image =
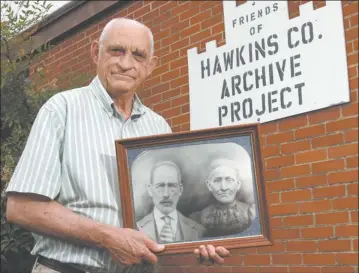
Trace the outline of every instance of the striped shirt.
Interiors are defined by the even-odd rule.
[[[166,133],[170,133],[171,129],[165,119],[141,103],[136,95],[131,116],[126,122],[116,109],[112,100],[96,76],[88,86],[59,93],[50,98],[41,108],[35,120],[24,150],[7,189],[7,192],[33,193],[45,196],[55,200],[78,214],[103,223],[120,227],[122,223],[115,144],[116,139],[144,136]],[[38,234],[34,234],[36,243],[32,251],[34,255],[38,254],[65,263],[72,263],[81,269],[93,272],[122,272],[120,268],[105,250],[81,245],[77,245]]]

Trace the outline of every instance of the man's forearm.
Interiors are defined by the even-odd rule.
[[[55,201],[49,200],[45,200],[44,198],[31,194],[9,194],[7,206],[7,215],[8,221],[19,225],[31,231],[57,237],[71,242],[95,246],[98,247],[103,247],[103,242],[112,227],[77,214]]]

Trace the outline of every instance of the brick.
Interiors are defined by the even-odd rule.
[[[195,6],[197,7],[194,7],[188,10],[183,13],[182,13],[178,16],[180,16],[180,21],[183,21],[184,20],[192,17],[199,13],[200,9],[199,10],[199,6]]]
[[[260,130],[261,134],[263,134],[274,133],[278,131],[278,121],[270,121],[272,122],[265,123],[261,125]]]
[[[358,265],[358,253],[337,253],[336,256],[338,264],[343,264]]]
[[[187,2],[183,2],[183,3],[180,2],[178,3],[179,5],[171,10],[171,14],[172,16],[179,15],[179,14],[184,12],[190,9],[190,3],[188,0]]]
[[[299,230],[297,229],[282,229],[276,230],[278,229],[273,229],[272,231],[272,235],[275,240],[282,239],[295,239],[299,238]]]
[[[307,117],[307,115],[300,115],[298,116],[290,117],[279,121],[279,131],[286,131],[292,129],[296,129],[304,126],[308,124]]]
[[[350,90],[354,90],[358,89],[358,78],[353,78],[349,80],[349,86]]]
[[[184,85],[188,83],[188,77],[186,76],[182,76],[178,78],[170,82],[172,83],[170,84],[171,88],[176,88],[176,87]]]
[[[357,168],[359,166],[358,161],[358,156],[354,156],[352,157],[347,157],[346,160],[346,164],[347,168]]]
[[[320,254],[313,253],[309,254],[303,254],[303,263],[305,264],[322,265],[331,264],[335,264],[335,255],[333,254]]]
[[[200,24],[196,24],[194,25],[190,25],[190,27],[186,28],[181,31],[180,36],[183,38],[191,36],[194,33],[196,33],[200,31],[201,29]]]
[[[290,267],[289,269],[290,271],[288,272],[293,273],[321,273],[320,267],[302,266],[304,267]]]
[[[303,190],[299,190],[286,192],[282,192],[281,195],[281,199],[283,203],[288,202],[294,202],[303,200],[307,200],[311,199],[311,191],[307,189]]]
[[[349,142],[358,141],[358,136],[359,134],[358,129],[353,129],[355,130],[346,131],[344,132],[344,136],[345,142]]]
[[[161,83],[163,83],[167,81],[169,81],[178,77],[179,75],[179,69],[174,69],[176,70],[172,70],[166,73],[161,75]]]
[[[309,124],[316,124],[323,123],[327,121],[333,120],[337,120],[340,116],[340,108],[338,107],[332,107],[334,108],[330,108],[322,110],[317,111],[308,115],[309,117]]]
[[[185,273],[185,268],[183,268],[179,266],[174,267],[166,266],[163,266],[159,267],[156,271],[156,273]]]
[[[280,203],[280,197],[279,193],[271,193],[267,195],[267,200],[268,204],[275,204]]]
[[[272,264],[301,264],[301,260],[302,260],[301,254],[272,254]]]
[[[354,103],[352,103],[345,105],[342,106],[342,114],[344,117],[353,116],[355,115],[356,117],[358,114],[358,102]]]
[[[298,211],[298,206],[295,202],[295,204],[284,204],[272,205],[269,207],[269,211],[270,215],[279,215],[296,214]]]
[[[319,212],[329,210],[332,208],[332,204],[330,200],[316,200],[318,201],[307,202],[303,202],[299,203],[299,211],[300,213],[304,213]]]
[[[333,235],[333,228],[331,227],[316,227],[312,228],[303,228],[301,232],[302,236],[302,238],[325,238],[332,237]]]
[[[336,226],[335,229],[335,233],[337,237],[358,237],[358,225],[343,225],[341,226]]]
[[[352,250],[357,251],[358,251],[358,239],[354,239],[353,241],[352,239]]]
[[[336,145],[341,144],[344,142],[344,138],[342,133],[336,133],[338,134],[328,135],[316,138],[311,140],[312,146],[313,148],[324,147],[332,146]]]
[[[276,218],[273,218],[273,216],[270,220],[270,224],[271,228],[278,228],[282,226],[281,219],[280,217]]]
[[[297,152],[301,151],[305,151],[310,149],[310,141],[308,140],[303,140],[301,141],[285,143],[281,144],[281,152],[284,154],[288,154]]]
[[[244,264],[247,265],[263,265],[270,264],[270,259],[268,255],[262,255],[250,254],[245,256],[244,257]]]
[[[256,266],[251,267],[245,266],[241,266],[239,267],[232,267],[232,271],[230,272],[235,273],[259,273],[257,272],[257,268]]]
[[[304,128],[298,129],[295,132],[295,138],[296,140],[310,137],[311,138],[318,135],[323,135],[325,132],[325,126],[323,125],[315,125],[317,126],[312,126]]]
[[[161,57],[161,63],[162,65],[168,63],[169,63],[178,58],[179,56],[179,52],[178,50],[174,52],[172,52],[170,53]]]
[[[287,272],[287,267],[281,266],[274,266],[272,265],[268,267],[263,266],[259,267],[258,268],[258,273],[287,273],[288,271]]]
[[[160,75],[169,71],[169,64],[165,64],[165,65],[158,66],[152,73],[152,75],[151,73],[152,77],[154,77]]]
[[[293,155],[290,155],[286,156],[282,156],[270,158],[265,161],[266,165],[266,168],[274,168],[278,167],[291,165],[294,164],[294,157]]]
[[[266,144],[268,145],[273,144],[277,144],[290,141],[293,140],[294,137],[293,132],[285,132],[283,133],[279,133],[272,135],[267,136],[266,139]]]
[[[283,252],[285,250],[283,242],[274,242],[274,244],[270,246],[268,246],[258,247],[258,253],[266,253],[279,252]]]
[[[165,118],[170,118],[181,115],[182,113],[180,105],[179,107],[172,108],[164,111],[162,112],[162,116]]]
[[[190,36],[190,42],[191,44],[201,41],[205,39],[209,41],[210,39],[211,41],[211,31],[210,29],[206,29],[206,30],[199,32]]]
[[[357,117],[351,117],[353,118],[348,118],[339,120],[337,121],[329,122],[326,124],[326,128],[328,133],[332,132],[337,131],[348,129],[358,128],[358,121]]]
[[[203,22],[205,20],[209,18],[210,16],[211,18],[211,10],[208,10],[204,11],[198,14],[190,19],[190,24],[192,25]]]
[[[328,183],[331,184],[336,183],[340,183],[349,182],[358,181],[358,170],[349,170],[351,171],[337,172],[336,172],[328,174]]]
[[[358,39],[358,27],[354,27],[345,31],[345,39],[346,41],[350,41]]]
[[[265,181],[269,181],[278,179],[279,177],[279,170],[277,169],[272,169],[270,170],[264,170],[264,177]]]
[[[312,172],[315,173],[320,173],[338,170],[340,170],[344,168],[344,159],[338,159],[336,160],[331,160],[315,163],[312,164]]]
[[[345,187],[343,186],[329,186],[327,187],[314,188],[313,191],[313,197],[316,198],[334,197],[343,196],[346,194],[345,191]]]
[[[353,223],[357,223],[359,221],[358,212],[359,211],[353,211],[350,213],[351,217],[351,222]]]
[[[267,183],[266,184],[266,189],[270,192],[275,192],[284,190],[293,189],[294,187],[294,180],[292,179],[288,179],[284,180]]]
[[[343,198],[339,199],[333,200],[333,208],[336,209],[357,209],[359,204],[358,203],[358,198],[354,196],[354,197]]]
[[[184,58],[181,58],[171,62],[170,65],[171,70],[174,69],[184,66],[188,65],[187,64],[187,58],[183,57]],[[186,40],[188,41],[188,39],[183,39]]]
[[[281,168],[280,172],[282,178],[293,177],[304,175],[310,173],[310,168],[309,164],[305,164],[307,165],[301,165],[286,167]]]
[[[333,158],[346,156],[351,155],[358,155],[358,143],[353,143],[351,144],[347,144],[342,146],[334,147],[328,149],[328,157]]]
[[[219,23],[222,23],[223,21],[223,15],[222,13],[214,16],[209,17],[208,19],[201,22],[201,29],[203,30],[207,28],[209,28]]]
[[[172,105],[174,106],[178,106],[188,103],[189,99],[189,95],[187,94],[183,95],[179,96],[181,97],[177,97],[173,99],[172,100]]]
[[[316,214],[316,224],[332,224],[345,223],[349,222],[349,213],[347,212],[332,212],[334,213]]]
[[[184,104],[186,105],[182,105],[182,113],[189,113],[189,104]]]
[[[305,226],[312,225],[313,223],[313,216],[311,215],[300,215],[302,216],[297,215],[295,216],[293,216],[283,217],[283,225],[286,226]]]
[[[348,195],[354,195],[358,196],[358,183],[355,183],[347,185],[347,189]]]
[[[186,114],[183,114],[172,119],[172,124],[175,125],[176,125],[189,122],[189,113],[184,113]]]
[[[331,266],[333,267],[322,267],[322,273],[351,273],[355,272],[353,267],[336,266]]]
[[[261,152],[263,157],[266,158],[272,156],[276,156],[280,155],[280,147],[277,145],[271,145],[273,146],[269,146],[262,148],[262,151]]]
[[[349,240],[340,240],[334,239],[336,240],[329,240],[319,241],[318,243],[318,247],[319,251],[323,252],[328,251],[332,252],[337,251],[347,251],[350,249],[351,245],[351,241]]]
[[[313,150],[307,151],[301,153],[297,153],[295,156],[295,163],[298,164],[307,163],[312,162],[325,160],[327,157],[327,153],[326,149],[321,149],[317,150]]]
[[[317,247],[317,245],[315,241],[288,241],[287,244],[287,251],[292,251],[305,252],[309,252],[316,251]]]
[[[171,103],[170,101],[166,101],[161,103],[160,103],[153,106],[153,110],[156,112],[160,112],[164,110],[169,109],[171,107]]]

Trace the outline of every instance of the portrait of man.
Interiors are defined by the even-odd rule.
[[[160,161],[155,164],[151,171],[151,176],[150,181],[147,185],[147,191],[153,202],[154,206],[153,211],[148,214],[138,221],[137,224],[138,229],[145,232],[153,239],[160,243],[171,243],[185,240],[186,241],[198,240],[203,235],[205,228],[200,224],[182,215],[177,209],[177,205],[183,191],[183,186],[181,176],[181,171],[175,163],[170,161]]]
[[[213,203],[202,210],[192,213],[190,217],[203,225],[206,229],[205,236],[221,236],[241,233],[250,227],[252,222],[256,215],[255,210],[255,204],[250,204],[244,203],[236,199],[237,194],[240,190],[242,184],[240,167],[236,161],[223,158],[212,160],[209,166],[209,173],[206,181],[205,182],[208,189],[211,193],[213,197]]]

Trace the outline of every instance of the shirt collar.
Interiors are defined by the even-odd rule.
[[[155,207],[154,208],[154,215],[155,219],[162,219],[163,216],[166,216],[166,215],[165,215],[161,212]],[[178,218],[177,210],[175,210],[173,211],[167,215],[171,218],[171,221],[175,220],[174,221],[176,222]]]
[[[112,99],[102,84],[97,75],[90,84],[92,90],[95,96],[99,101],[105,110],[110,115],[114,115],[115,107],[115,105]],[[134,95],[133,103],[133,107],[131,115],[132,120],[133,119],[139,117],[145,113],[145,108],[136,93]]]

